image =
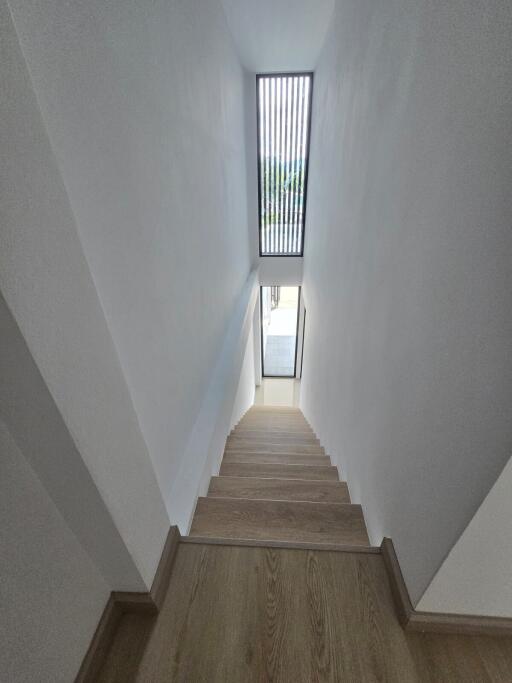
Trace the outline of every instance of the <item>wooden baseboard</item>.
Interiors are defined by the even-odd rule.
[[[167,590],[171,576],[172,568],[181,538],[179,530],[177,526],[172,526],[169,531],[161,556],[150,591],[150,595],[158,611],[161,609]]]
[[[139,592],[113,591],[110,595],[74,683],[94,683],[97,679],[100,671],[113,640],[123,614],[128,613],[142,613],[156,615],[162,606],[169,583],[173,564],[181,537],[177,525],[170,528],[150,591],[145,593]]]
[[[512,618],[454,614],[417,611],[413,606],[402,574],[392,540],[384,537],[381,547],[382,554],[388,575],[392,594],[399,621],[405,630],[409,631],[439,633],[449,633],[465,635],[512,636]]]

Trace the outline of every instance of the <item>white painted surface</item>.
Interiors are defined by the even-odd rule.
[[[296,377],[301,379],[302,373],[303,354],[303,350],[305,327],[305,314],[304,299],[302,289],[299,304],[299,320],[297,340],[297,358]]]
[[[439,3],[405,0],[377,3],[370,0],[345,0],[337,3],[331,31],[315,72],[304,279],[307,314],[301,405],[308,420],[349,483],[353,501],[362,503],[372,542],[377,544],[384,534],[393,538],[413,602],[417,601],[495,481],[510,454],[512,438],[512,371],[510,302],[512,298],[512,158],[510,136],[512,113],[512,44],[510,40],[512,5],[501,0]]]
[[[20,332],[2,296],[0,296],[0,416],[18,447],[70,529],[113,590],[143,591],[147,588],[113,521],[111,516],[57,408]]]
[[[325,37],[335,0],[257,0],[221,0],[234,39],[245,67],[254,72],[264,72],[310,70],[314,68]]]
[[[110,589],[58,512],[38,479],[17,447],[4,423],[0,420],[0,640],[0,679],[5,682],[28,683],[68,683],[74,679],[108,598]]]
[[[231,429],[231,421],[244,358],[249,338],[251,336],[254,313],[259,291],[257,271],[253,271],[248,278],[240,295],[226,331],[223,346],[212,372],[206,389],[198,416],[192,430],[179,471],[173,482],[168,501],[171,519],[178,525],[182,534],[188,533],[198,496],[206,495],[211,475],[218,473],[225,446],[227,436]]]
[[[254,361],[255,383],[256,387],[260,385],[262,380],[262,369],[261,354],[262,350],[261,329],[261,315],[259,294],[258,294],[256,303],[254,308],[253,323],[253,336],[254,340],[253,344],[254,350]]]
[[[254,333],[252,324],[247,342],[239,381],[232,414],[230,422],[230,429],[231,431],[254,402],[255,390],[254,341]]]
[[[300,385],[300,380],[284,378],[263,378],[261,386],[256,389],[254,405],[285,406],[299,407]]]
[[[244,73],[235,52],[220,4],[205,0],[183,3],[128,3],[123,0],[60,3],[56,0],[22,0],[12,4],[13,15],[43,116],[68,193],[83,247],[120,361],[168,511],[174,511],[169,492],[179,472],[214,367],[224,342],[224,334],[250,268],[247,219],[244,123]],[[105,402],[98,401],[98,409],[105,410]]]
[[[512,460],[510,458],[502,473],[471,521],[446,558],[429,586],[418,603],[417,609],[427,611],[505,617],[512,618]]]
[[[303,257],[259,257],[259,273],[261,285],[276,286],[301,286],[303,278]]]
[[[146,586],[152,581],[169,526],[169,522],[123,373],[79,239],[72,209],[43,122],[7,6],[0,0],[0,156],[2,161],[0,165],[0,288],[71,436]],[[46,35],[43,26],[51,17],[41,16],[37,33]],[[63,74],[54,62],[54,78],[62,83]],[[75,131],[84,148],[95,146]],[[62,14],[54,26],[54,30],[64,31]],[[49,99],[55,94],[54,83],[47,83]],[[81,51],[81,59],[95,49],[91,47]],[[85,514],[84,510],[75,509],[75,514]],[[39,2],[33,9],[43,10]],[[75,160],[78,168],[80,159],[79,153]],[[61,35],[58,46],[64,47]],[[71,488],[80,482],[71,481]]]

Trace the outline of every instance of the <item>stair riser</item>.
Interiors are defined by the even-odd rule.
[[[252,423],[240,424],[235,427],[236,430],[240,430],[244,429],[249,430],[259,430],[263,429],[268,430],[296,432],[303,432],[311,434],[315,434],[307,424],[289,423],[277,422],[279,423],[260,422],[262,423]]]
[[[245,417],[240,420],[238,424],[289,424],[310,426],[308,422],[303,417],[293,416],[283,416],[263,416]]]
[[[331,466],[330,460],[327,456],[315,455],[303,455],[263,453],[226,452],[224,452],[223,463],[243,463],[266,464],[274,464],[279,465],[290,464],[320,466]]]
[[[230,476],[268,478],[296,479],[312,481],[339,481],[337,469],[334,467],[294,465],[268,465],[249,463],[227,463],[223,462],[220,469],[220,476]]]
[[[289,430],[273,428],[263,428],[236,427],[231,433],[231,435],[244,434],[248,436],[273,435],[278,436],[281,438],[294,438],[318,440],[314,432],[310,430],[301,429],[303,430],[289,429]]]
[[[228,439],[259,439],[263,438],[268,439],[277,439],[280,441],[296,441],[304,443],[320,443],[319,441],[313,433],[309,434],[294,432],[279,432],[267,430],[258,430],[254,429],[250,431],[236,428],[229,436]]]
[[[252,415],[243,417],[238,423],[261,422],[267,421],[270,422],[286,422],[299,423],[308,425],[309,424],[306,419],[302,416],[298,415],[290,415],[282,414],[280,415],[263,414],[259,415]]]
[[[262,452],[307,454],[318,455],[326,455],[323,447],[316,445],[309,445],[288,443],[284,444],[268,442],[234,440],[230,440],[226,443],[225,452],[235,451]]]
[[[296,480],[266,479],[235,477],[212,477],[207,497],[242,498],[293,501],[301,501],[331,503],[351,503],[346,483],[336,482],[316,482]]]
[[[332,544],[369,545],[361,509],[359,505],[337,505],[333,504],[212,498],[199,498],[190,534],[198,536],[261,540],[311,542]]]
[[[250,442],[268,442],[282,444],[294,444],[308,446],[319,446],[320,444],[319,440],[313,437],[303,437],[295,435],[283,437],[277,434],[273,433],[246,434],[236,432],[238,433],[228,435],[227,442],[245,441]]]

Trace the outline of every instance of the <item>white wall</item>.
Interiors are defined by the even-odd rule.
[[[512,458],[508,463],[473,518],[444,561],[439,570],[418,603],[417,609],[427,611],[505,617],[512,616],[512,494]]]
[[[261,285],[270,286],[301,286],[303,279],[303,257],[259,257],[259,272]]]
[[[111,515],[92,478],[33,359],[20,330],[0,293],[0,417],[25,458],[70,529],[112,589],[134,591],[146,591],[147,587],[114,522]]]
[[[323,43],[334,4],[334,0],[257,0],[221,0],[230,27],[245,66],[254,72],[277,71],[298,71],[313,68]]]
[[[184,535],[188,532],[198,496],[206,495],[211,475],[217,474],[225,447],[226,439],[232,427],[232,419],[237,401],[237,393],[243,371],[243,365],[248,343],[253,331],[254,313],[259,293],[257,271],[252,271],[241,292],[227,328],[221,352],[213,369],[206,388],[198,415],[191,432],[179,470],[173,482],[169,498],[170,515]],[[244,384],[246,392],[251,390]]]
[[[254,330],[253,323],[251,327],[246,345],[240,377],[234,402],[232,414],[230,422],[230,430],[232,430],[240,420],[248,409],[252,406],[254,402],[256,381],[255,370]]]
[[[164,498],[170,510],[170,487],[179,467],[212,369],[221,349],[224,332],[250,268],[247,220],[244,124],[244,74],[234,51],[220,3],[203,0],[187,3],[160,1],[149,4],[76,0],[63,5],[55,0],[12,3],[13,15],[35,90],[77,222],[78,230]]]
[[[83,467],[76,459],[78,451],[135,565],[134,571],[125,567],[120,574],[114,571],[115,558],[104,557],[103,568],[124,586],[128,583],[134,588],[151,584],[169,526],[169,522],[120,363],[81,247],[71,206],[39,109],[7,5],[0,0],[0,212],[0,289],[44,381],[39,383],[28,361],[18,368],[10,368],[9,381],[13,389],[11,426],[17,424],[18,435],[23,432],[22,425],[39,429],[37,422],[53,415],[54,407],[42,391],[34,400],[41,398],[42,404],[30,415],[23,414],[23,396],[30,396],[31,380],[38,389],[45,383],[67,429],[51,432],[52,419],[41,426],[37,433],[49,437],[38,454],[33,437],[27,436],[23,448],[32,452],[33,462],[38,457],[41,468],[54,483],[53,494],[56,501],[58,480],[50,454],[55,447],[55,459],[69,457],[75,459],[66,472],[80,472],[80,478],[69,477],[71,491],[85,481]],[[59,499],[70,515],[73,504],[77,534],[80,523],[76,516],[88,513],[80,504],[94,489],[89,481],[87,493],[65,501],[66,491],[60,490]],[[101,545],[116,547],[118,543],[106,524],[101,528],[106,537],[101,543],[89,538],[89,549],[102,554]],[[70,448],[65,434],[69,434],[77,449]],[[108,517],[98,510],[99,519]],[[61,72],[55,67],[55,78]]]
[[[56,0],[22,0],[10,6],[50,139],[66,186],[86,256],[168,510],[172,509],[170,489],[180,467],[214,365],[221,351],[224,334],[250,268],[247,220],[245,152],[244,73],[235,52],[220,4],[203,0],[187,3],[170,2],[138,3],[72,0],[64,5]]]
[[[68,683],[74,679],[109,595],[110,588],[67,526],[35,474],[24,458],[2,420],[0,421],[0,590],[0,679],[5,682],[28,683]]]
[[[509,456],[512,439],[512,357],[510,352],[512,283],[512,161],[510,127],[512,116],[512,45],[510,41],[512,5],[500,0],[435,3],[424,0],[391,0],[383,4],[367,0],[339,0],[327,42],[315,72],[304,281],[307,322],[301,402],[305,415],[348,481],[353,499],[362,503],[372,542],[378,543],[384,534],[393,538],[412,599],[415,604],[499,474]]]

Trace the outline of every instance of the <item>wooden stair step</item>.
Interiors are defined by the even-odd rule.
[[[255,500],[231,498],[200,497],[198,501],[189,536],[194,536],[282,541],[290,541],[369,546],[369,541],[360,505],[266,500]]]
[[[280,421],[299,422],[308,424],[307,421],[303,415],[299,413],[292,414],[262,413],[248,413],[238,422],[265,421],[279,422]]]
[[[298,479],[312,481],[339,481],[337,468],[333,466],[294,465],[280,464],[235,463],[222,462],[220,469],[220,476],[235,477],[277,478],[288,479]]]
[[[244,451],[225,451],[223,459],[223,463],[248,463],[271,464],[289,464],[330,466],[331,462],[328,456],[312,454],[274,453],[256,452]]]
[[[230,436],[234,436],[234,435],[245,438],[268,437],[278,438],[291,437],[302,439],[303,438],[307,439],[311,437],[317,440],[315,433],[311,430],[299,430],[260,428],[262,429],[241,427],[237,427],[230,432]]]
[[[311,454],[324,455],[325,453],[323,446],[311,444],[297,444],[287,443],[283,444],[267,441],[249,441],[238,439],[227,440],[225,450],[228,451],[244,451],[261,452],[284,453],[292,453]]]
[[[248,410],[246,414],[261,413],[267,412],[276,413],[296,413],[302,415],[302,411],[298,407],[290,406],[270,406],[256,405],[252,405]]]
[[[265,430],[287,432],[297,432],[314,433],[307,423],[291,422],[277,422],[264,421],[260,422],[252,422],[240,423],[233,429],[261,430]]]
[[[264,413],[252,413],[248,412],[243,416],[239,422],[245,422],[262,420],[277,421],[297,421],[307,423],[307,421],[303,415],[299,413],[290,414]]]
[[[249,432],[236,429],[227,438],[228,441],[232,440],[257,441],[266,440],[278,443],[297,443],[318,445],[320,442],[313,434],[309,435],[305,435],[294,433],[287,433],[284,435],[274,432],[267,432],[263,431],[257,432]]]
[[[291,479],[278,479],[218,476],[211,479],[207,497],[227,497],[257,499],[341,503],[350,503],[350,498],[346,482],[328,481],[314,481]]]

